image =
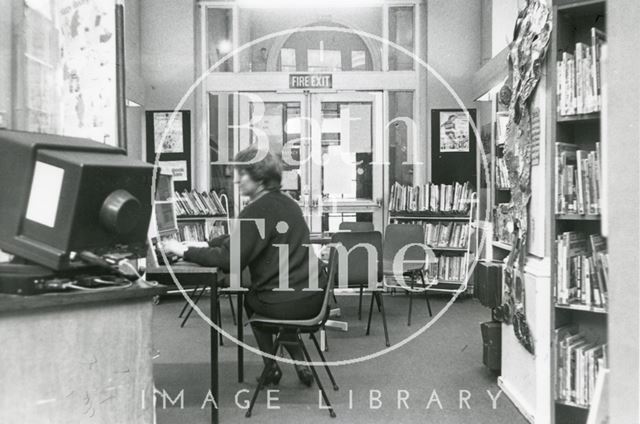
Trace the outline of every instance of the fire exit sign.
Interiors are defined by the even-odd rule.
[[[332,88],[332,74],[326,73],[316,73],[312,74],[289,74],[289,89],[328,89]]]

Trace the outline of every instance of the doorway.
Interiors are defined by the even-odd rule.
[[[385,151],[383,137],[383,127],[382,92],[341,91],[335,92],[260,93],[256,92],[238,93],[239,114],[238,137],[238,150],[256,143],[269,146],[270,151],[282,155],[284,165],[282,189],[298,201],[313,233],[336,232],[341,221],[363,221],[372,222],[375,228],[381,230],[383,226],[384,173]]]

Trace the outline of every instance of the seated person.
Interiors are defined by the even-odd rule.
[[[276,155],[251,147],[238,153],[235,158],[240,193],[250,198],[248,205],[240,212],[239,219],[263,220],[264,228],[259,228],[253,221],[241,221],[237,227],[240,241],[240,265],[242,270],[248,266],[251,276],[251,283],[245,299],[245,306],[249,317],[254,313],[277,319],[307,319],[318,315],[322,306],[324,295],[322,290],[312,291],[302,291],[309,286],[309,260],[318,261],[310,249],[309,229],[299,206],[292,198],[280,191],[282,172],[282,163]],[[228,236],[212,240],[209,247],[188,247],[176,241],[168,241],[163,244],[165,251],[174,253],[187,261],[220,268],[227,273],[230,269],[230,241]],[[288,291],[278,291],[280,271],[280,250],[277,245],[288,245]],[[260,350],[267,353],[273,352],[273,334],[254,326],[253,331]],[[282,373],[276,361],[262,357],[269,370],[265,384],[278,384]],[[298,377],[306,386],[311,386],[313,379],[310,369],[306,366],[296,366]],[[304,361],[303,351],[297,345],[285,344],[286,349],[294,360]],[[321,272],[317,282],[320,288],[326,287],[326,275]],[[261,160],[251,163],[258,153],[267,155]],[[294,341],[296,334],[286,334],[282,337]]]

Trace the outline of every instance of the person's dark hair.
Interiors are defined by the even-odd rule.
[[[271,191],[280,189],[281,185],[283,167],[280,158],[269,151],[261,150],[253,146],[251,146],[237,153],[234,159],[238,172],[245,172],[249,175],[251,179],[257,182],[261,182],[265,189]],[[256,157],[261,160],[254,161]]]

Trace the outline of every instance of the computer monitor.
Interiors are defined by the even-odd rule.
[[[151,187],[153,165],[127,157],[124,150],[89,140],[59,136],[0,130],[0,249],[54,270],[73,268],[82,264],[71,259],[74,253],[88,251],[98,254],[126,253],[133,257],[144,257],[152,203]]]

